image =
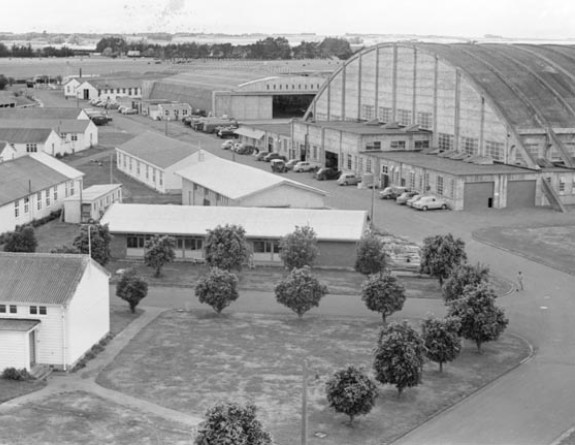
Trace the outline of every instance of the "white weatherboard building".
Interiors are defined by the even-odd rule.
[[[5,149],[0,149],[0,161],[4,161],[17,158],[32,153],[46,153],[53,156],[61,152],[62,141],[59,135],[53,130],[49,128],[0,128],[0,141],[4,141],[5,145]]]
[[[279,175],[217,157],[213,157],[196,163],[178,172],[183,179],[182,186],[182,205],[200,205],[256,207],[324,208],[326,192],[289,179]]]
[[[64,200],[64,221],[68,223],[86,223],[92,220],[99,220],[103,215],[108,207],[115,202],[122,202],[122,184],[101,184],[99,185],[94,185],[83,190],[78,194],[69,197]]]
[[[242,226],[246,232],[246,237],[254,253],[255,264],[280,265],[279,248],[280,238],[293,232],[297,226],[309,226],[313,228],[317,236],[320,253],[318,260],[318,266],[334,268],[352,268],[355,261],[356,246],[367,228],[367,212],[363,211],[304,209],[287,209],[248,207],[227,207],[127,204],[114,203],[108,210],[100,222],[108,225],[113,238],[111,245],[112,255],[116,258],[142,258],[144,254],[144,245],[146,240],[156,234],[175,236],[177,243],[176,255],[178,259],[192,261],[203,261],[204,256],[203,247],[208,231],[220,225],[232,224]]]
[[[199,149],[195,146],[154,132],[147,132],[137,136],[116,148],[116,154],[117,168],[124,173],[153,189],[161,193],[180,193],[182,188],[182,178],[175,173],[189,166],[201,159],[207,159],[215,156]]]
[[[34,153],[16,159],[0,163],[0,233],[14,230],[16,226],[27,224],[35,220],[48,216],[51,212],[61,210],[65,197],[79,195],[83,182],[83,173],[54,158],[43,153]]]
[[[86,255],[7,253],[1,252],[0,257],[0,279],[3,284],[0,288],[0,370],[10,367],[32,371],[37,365],[46,365],[65,370],[74,366],[91,347],[107,335],[110,327],[109,308],[109,273]]]

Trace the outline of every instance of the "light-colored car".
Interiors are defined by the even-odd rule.
[[[416,202],[425,195],[420,194],[411,198],[406,201],[406,205],[409,207],[413,207],[413,204]]]
[[[288,170],[292,170],[297,163],[301,161],[298,159],[291,159],[286,162],[286,167]]]
[[[435,209],[448,209],[448,204],[446,200],[442,198],[433,196],[424,196],[419,199],[414,203],[412,207],[416,209],[425,211]]]
[[[221,148],[225,150],[230,150],[234,148],[234,146],[235,142],[233,140],[229,139],[222,143]]]
[[[121,113],[126,115],[137,114],[137,110],[132,108],[127,108],[123,110],[122,111]]]
[[[406,205],[408,200],[409,200],[419,195],[420,195],[420,193],[416,191],[406,191],[396,198],[396,203],[400,205]]]
[[[360,183],[362,179],[353,172],[342,172],[337,180],[338,185],[344,186],[351,185],[356,185]]]
[[[294,165],[293,171],[296,172],[309,172],[314,170],[317,168],[317,164],[307,161],[300,161]]]

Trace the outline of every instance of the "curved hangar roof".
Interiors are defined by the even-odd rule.
[[[486,44],[384,43],[367,49],[346,62],[346,66],[361,56],[383,47],[408,47],[436,56],[440,60],[455,67],[474,84],[477,90],[495,104],[511,125],[520,128],[538,128],[542,127],[565,128],[575,128],[575,45]],[[338,76],[339,70],[332,77]]]

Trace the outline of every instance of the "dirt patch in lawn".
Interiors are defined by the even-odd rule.
[[[226,314],[219,317],[210,312],[198,311],[187,312],[170,311],[162,315],[143,331],[97,379],[104,386],[152,401],[166,407],[201,416],[214,403],[221,400],[253,401],[259,406],[261,419],[280,444],[291,444],[298,438],[302,363],[303,357],[309,360],[309,393],[310,435],[317,431],[328,433],[328,443],[336,445],[355,443],[374,445],[390,441],[514,367],[529,354],[529,348],[524,342],[510,335],[504,335],[498,343],[486,344],[483,355],[478,355],[472,345],[466,345],[460,357],[440,375],[435,364],[426,364],[422,386],[408,390],[399,401],[393,388],[382,387],[376,408],[369,415],[358,420],[358,427],[350,428],[345,417],[334,413],[327,407],[324,390],[326,380],[338,369],[349,363],[364,367],[371,375],[372,352],[380,326],[379,322],[356,318],[305,317],[241,314]],[[310,438],[310,444],[326,443],[325,439]]]
[[[493,227],[479,230],[474,233],[474,237],[478,240],[494,246],[506,249],[534,260],[553,268],[572,274],[575,269],[575,257],[572,253],[575,249],[575,226],[570,224],[565,226],[531,227]]]
[[[76,392],[63,393],[38,402],[29,403],[18,409],[5,413],[0,417],[1,443],[14,445],[23,444],[74,444],[93,445],[108,444],[112,445],[153,444],[178,444],[191,444],[191,432],[185,426],[151,415],[128,408],[85,392],[75,391]]]

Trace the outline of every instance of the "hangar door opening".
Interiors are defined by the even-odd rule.
[[[489,208],[493,206],[494,184],[493,182],[481,182],[479,183],[465,183],[464,192],[464,202],[463,204],[464,210],[472,210]]]
[[[535,207],[536,181],[534,180],[525,180],[521,181],[508,181],[507,190],[507,208],[512,209]]]
[[[272,117],[275,119],[282,118],[303,117],[305,113],[315,96],[314,94],[310,95],[274,95],[272,103]]]

